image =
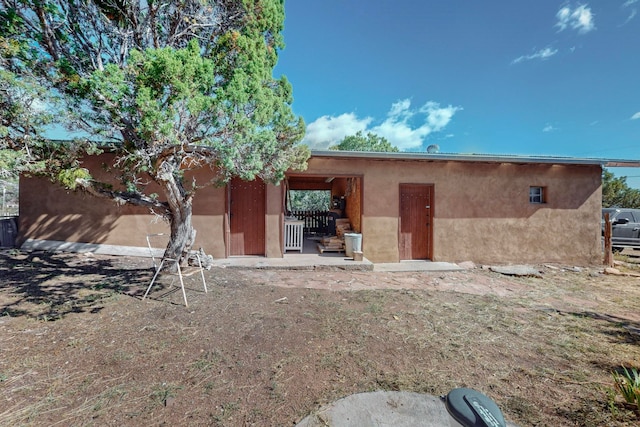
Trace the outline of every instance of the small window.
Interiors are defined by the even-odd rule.
[[[530,203],[535,204],[540,204],[545,203],[545,196],[544,187],[535,186],[531,186],[530,189],[529,197],[530,199]]]

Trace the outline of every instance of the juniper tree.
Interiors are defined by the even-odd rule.
[[[69,188],[82,190],[97,196],[148,207],[168,220],[172,234],[164,256],[185,258],[196,236],[191,221],[193,198],[198,187],[206,183],[184,179],[186,170],[207,167],[214,171],[212,183],[223,183],[236,176],[249,181],[256,177],[277,183],[289,168],[304,168],[309,149],[297,144],[304,136],[304,122],[291,111],[292,88],[285,77],[272,77],[279,51],[283,48],[284,0],[0,0],[0,103],[7,105],[0,114],[0,148],[21,152],[21,170],[50,177]],[[109,150],[115,156],[113,174],[120,181],[117,187],[95,180],[82,163],[83,156]],[[81,133],[84,137],[62,142],[46,139],[46,125],[53,124]],[[144,175],[163,189],[159,197],[148,193]]]
[[[366,136],[359,130],[355,135],[346,136],[339,144],[329,147],[330,150],[353,151],[384,152],[398,152],[399,150],[396,146],[392,145],[387,139],[370,132]]]

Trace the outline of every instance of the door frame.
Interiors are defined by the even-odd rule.
[[[398,214],[398,255],[400,260],[418,260],[422,259],[429,260],[433,260],[434,254],[433,250],[434,240],[433,224],[434,220],[435,184],[431,183],[400,183],[398,189]],[[430,215],[427,217],[429,221],[427,229],[427,258],[415,258],[412,253],[411,259],[404,259],[401,257],[402,253],[400,245],[402,232],[402,190],[407,187],[418,187],[426,189],[428,191],[430,200],[429,209]]]

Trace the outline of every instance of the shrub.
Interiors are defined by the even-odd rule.
[[[640,410],[640,374],[636,368],[627,369],[627,368],[623,366],[621,371],[614,371],[613,376],[616,390],[620,393],[627,403],[634,405],[636,410]]]

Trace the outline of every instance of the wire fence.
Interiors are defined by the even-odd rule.
[[[17,216],[19,211],[19,200],[18,183],[16,182],[5,180],[0,180],[0,218]]]

